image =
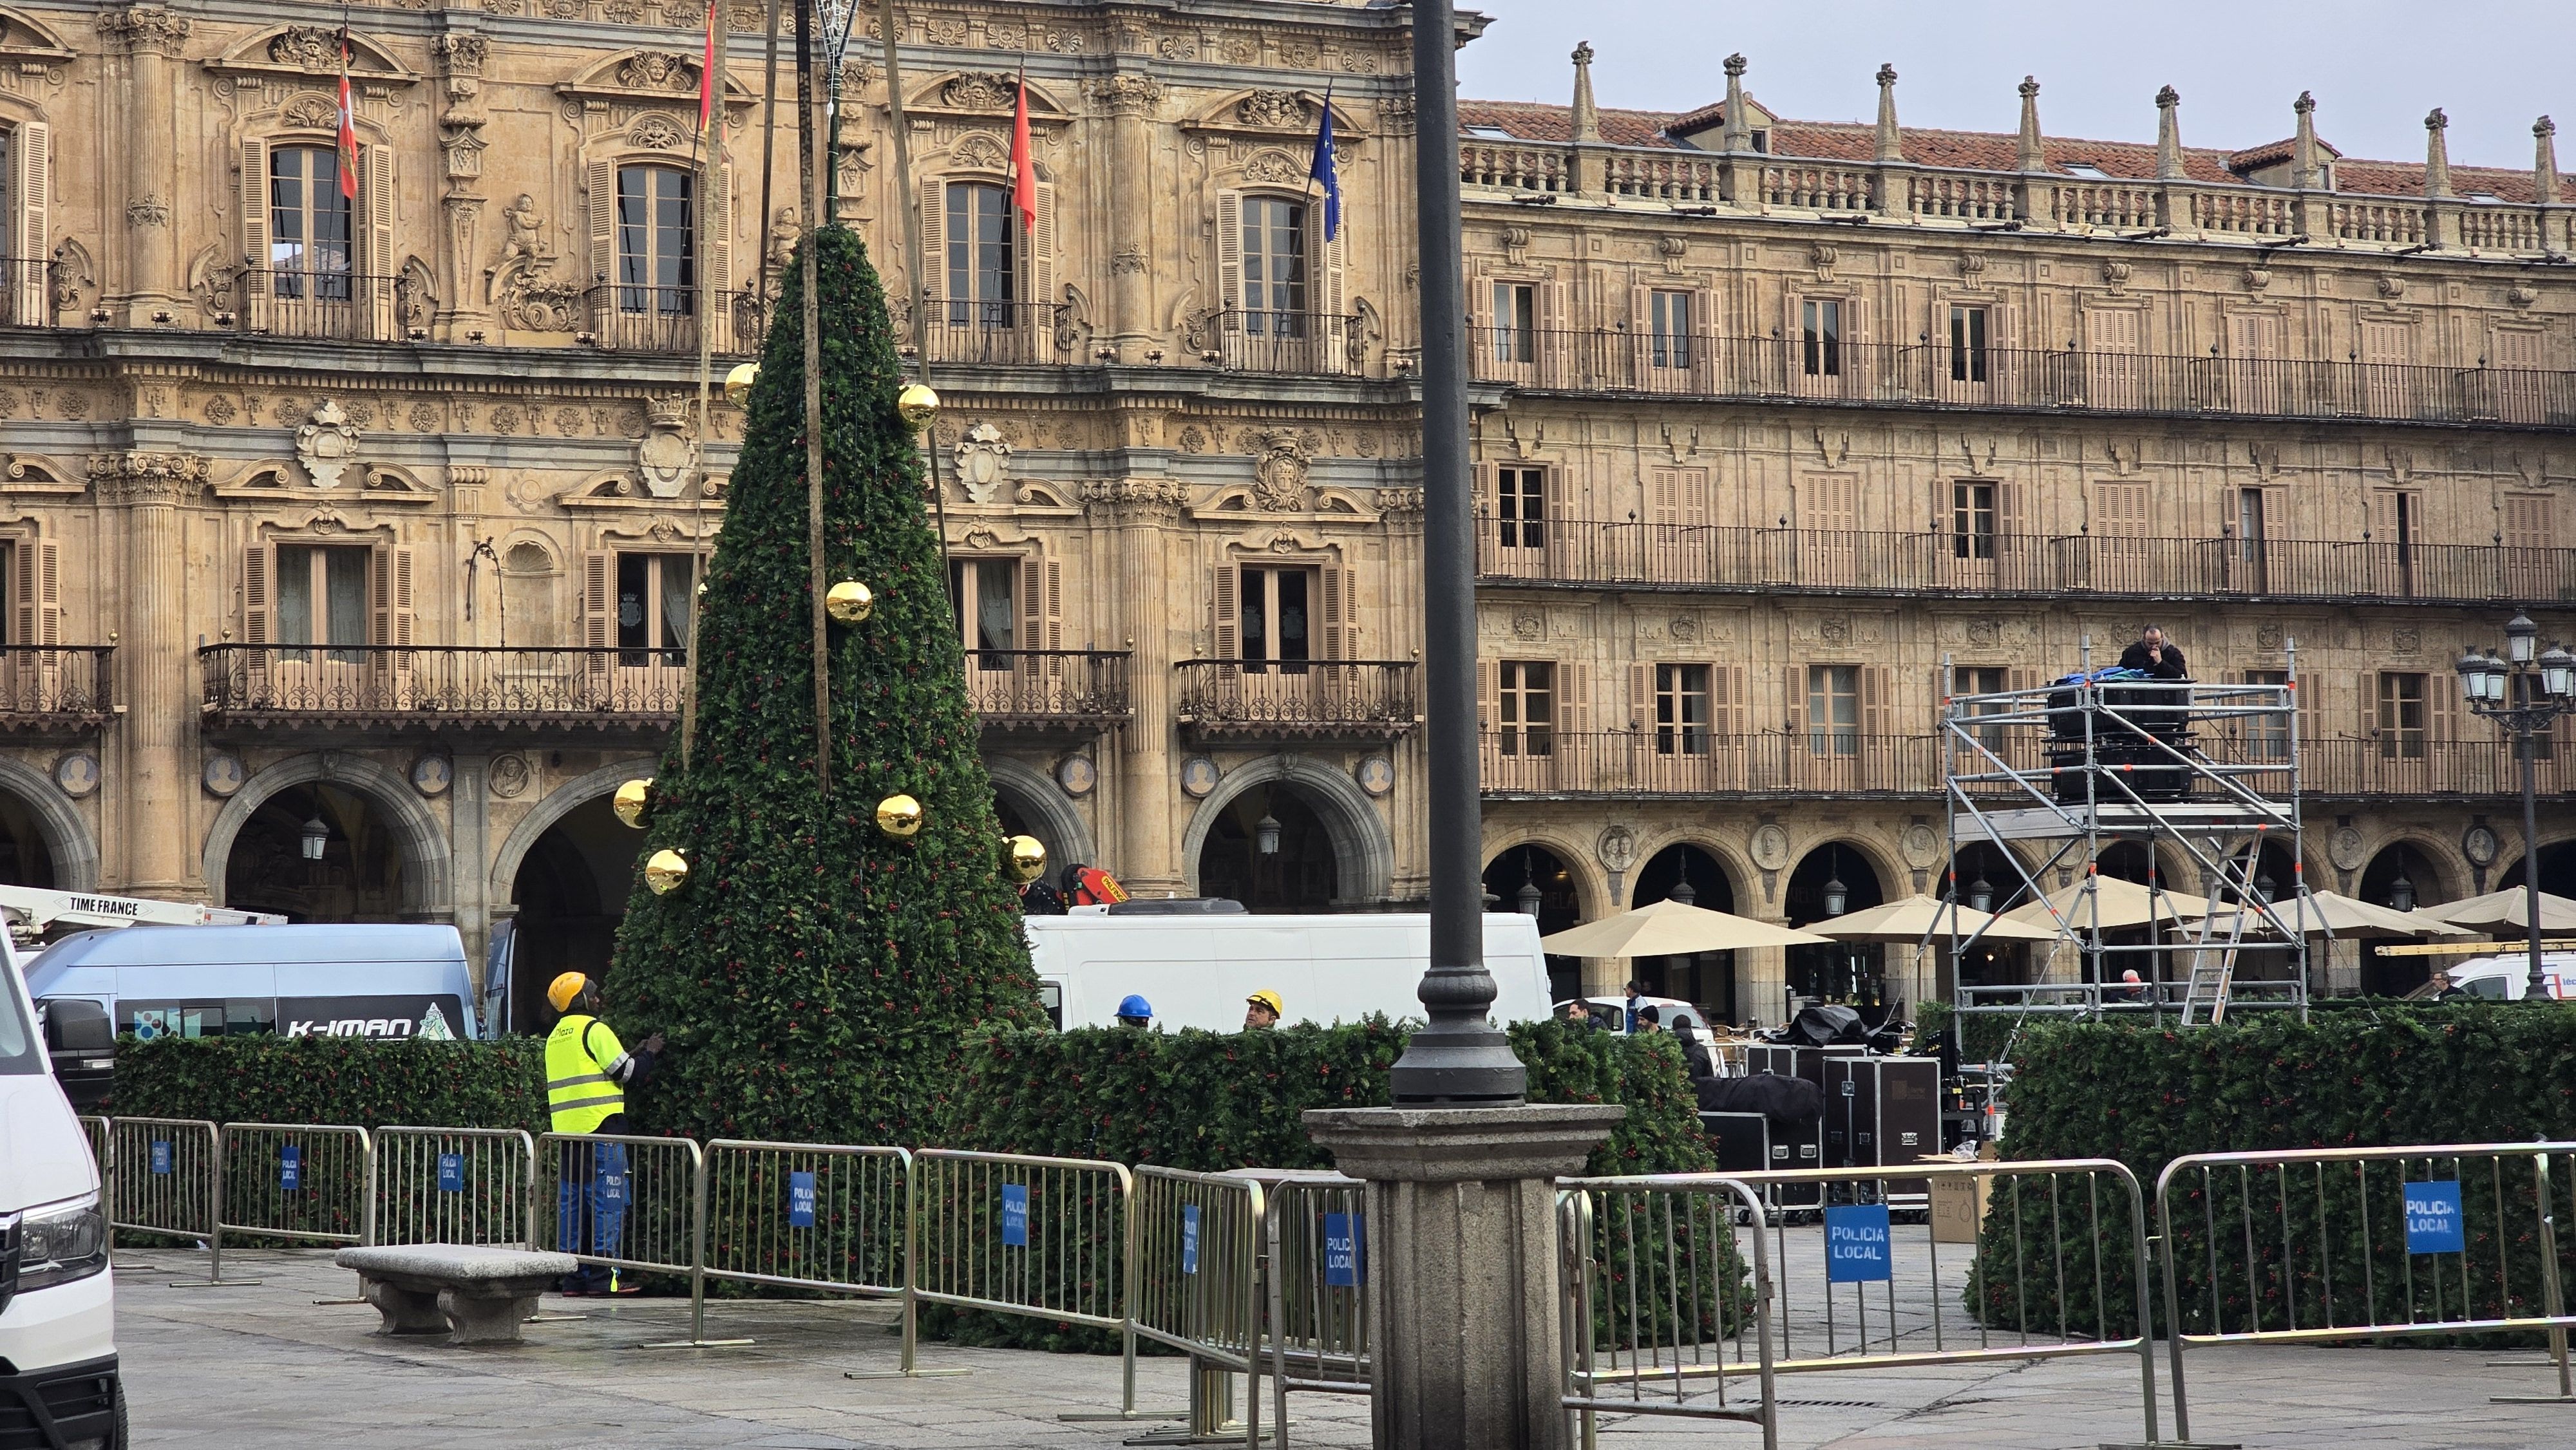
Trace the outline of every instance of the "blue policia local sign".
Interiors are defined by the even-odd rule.
[[[1029,1191],[1026,1184],[1003,1184],[1001,1188],[1002,1244],[1009,1247],[1027,1247],[1029,1243]]]
[[[168,1140],[153,1140],[150,1144],[149,1159],[151,1172],[155,1174],[169,1174],[173,1172],[172,1145]]]
[[[2457,1180],[2403,1183],[2402,1187],[2407,1251],[2411,1254],[2465,1253],[2465,1236],[2461,1186]]]
[[[1200,1208],[1196,1205],[1184,1205],[1182,1212],[1182,1272],[1186,1275],[1194,1275],[1198,1273],[1200,1222]]]
[[[1829,1284],[1892,1281],[1891,1229],[1889,1210],[1883,1205],[1826,1207],[1825,1215],[1828,1280]]]
[[[289,1144],[281,1148],[280,1177],[280,1187],[282,1191],[296,1191],[300,1189],[301,1169],[301,1151],[299,1145]]]
[[[789,1179],[788,1222],[791,1228],[809,1228],[814,1226],[816,1219],[816,1175],[812,1172],[791,1172]]]
[[[463,1155],[459,1153],[443,1153],[438,1156],[437,1169],[437,1187],[440,1192],[462,1193],[464,1186]]]
[[[1325,1284],[1334,1287],[1357,1287],[1362,1281],[1365,1255],[1360,1243],[1363,1221],[1362,1215],[1327,1213],[1323,1217]]]

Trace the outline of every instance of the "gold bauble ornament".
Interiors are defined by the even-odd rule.
[[[657,895],[666,895],[681,886],[690,873],[690,865],[678,851],[666,848],[654,853],[646,864],[644,872],[646,885]]]
[[[878,827],[885,835],[898,839],[908,839],[919,833],[923,820],[923,808],[915,798],[906,794],[897,794],[883,799],[876,808],[875,820]]]
[[[648,805],[652,778],[629,779],[619,786],[613,797],[613,810],[619,820],[627,826],[641,829]]]
[[[898,398],[898,412],[907,425],[917,432],[926,428],[940,407],[940,401],[936,393],[925,384],[913,383],[903,388]]]
[[[855,624],[868,620],[873,608],[873,593],[866,584],[853,580],[845,580],[831,585],[826,594],[826,609],[831,619],[846,624]]]
[[[743,363],[735,366],[727,373],[724,383],[724,394],[727,401],[738,407],[746,406],[748,399],[760,373],[760,365],[756,363]]]
[[[1018,835],[1009,838],[1006,844],[1006,873],[1013,882],[1024,884],[1036,880],[1044,873],[1048,855],[1043,844],[1032,836]]]

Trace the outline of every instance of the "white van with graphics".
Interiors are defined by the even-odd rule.
[[[141,926],[80,932],[55,943],[28,965],[27,984],[39,1002],[91,1001],[106,1009],[116,1032],[138,1037],[251,1035],[360,1037],[375,1040],[456,1040],[480,1036],[472,1007],[474,995],[461,938],[454,926],[403,924],[303,924],[267,926]]]
[[[109,1233],[97,1165],[71,1105],[49,1070],[47,1051],[13,950],[0,932],[0,1432],[13,1425],[33,1425],[37,1444],[83,1450],[124,1450],[125,1409],[114,1342],[113,1289],[108,1267]]]

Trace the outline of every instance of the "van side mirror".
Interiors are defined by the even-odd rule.
[[[87,1110],[105,1099],[112,1085],[115,1057],[113,1020],[101,1004],[82,998],[56,998],[40,1004],[44,1022],[44,1033],[53,1072],[64,1092],[77,1109]]]

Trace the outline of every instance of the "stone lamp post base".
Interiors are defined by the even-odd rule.
[[[1567,1418],[1560,1406],[1563,1369],[1553,1180],[1580,1172],[1589,1153],[1625,1115],[1625,1106],[1532,1105],[1501,1108],[1388,1108],[1315,1110],[1303,1114],[1311,1139],[1334,1154],[1341,1173],[1369,1182],[1362,1270],[1374,1332],[1373,1444],[1380,1450],[1564,1450]]]

